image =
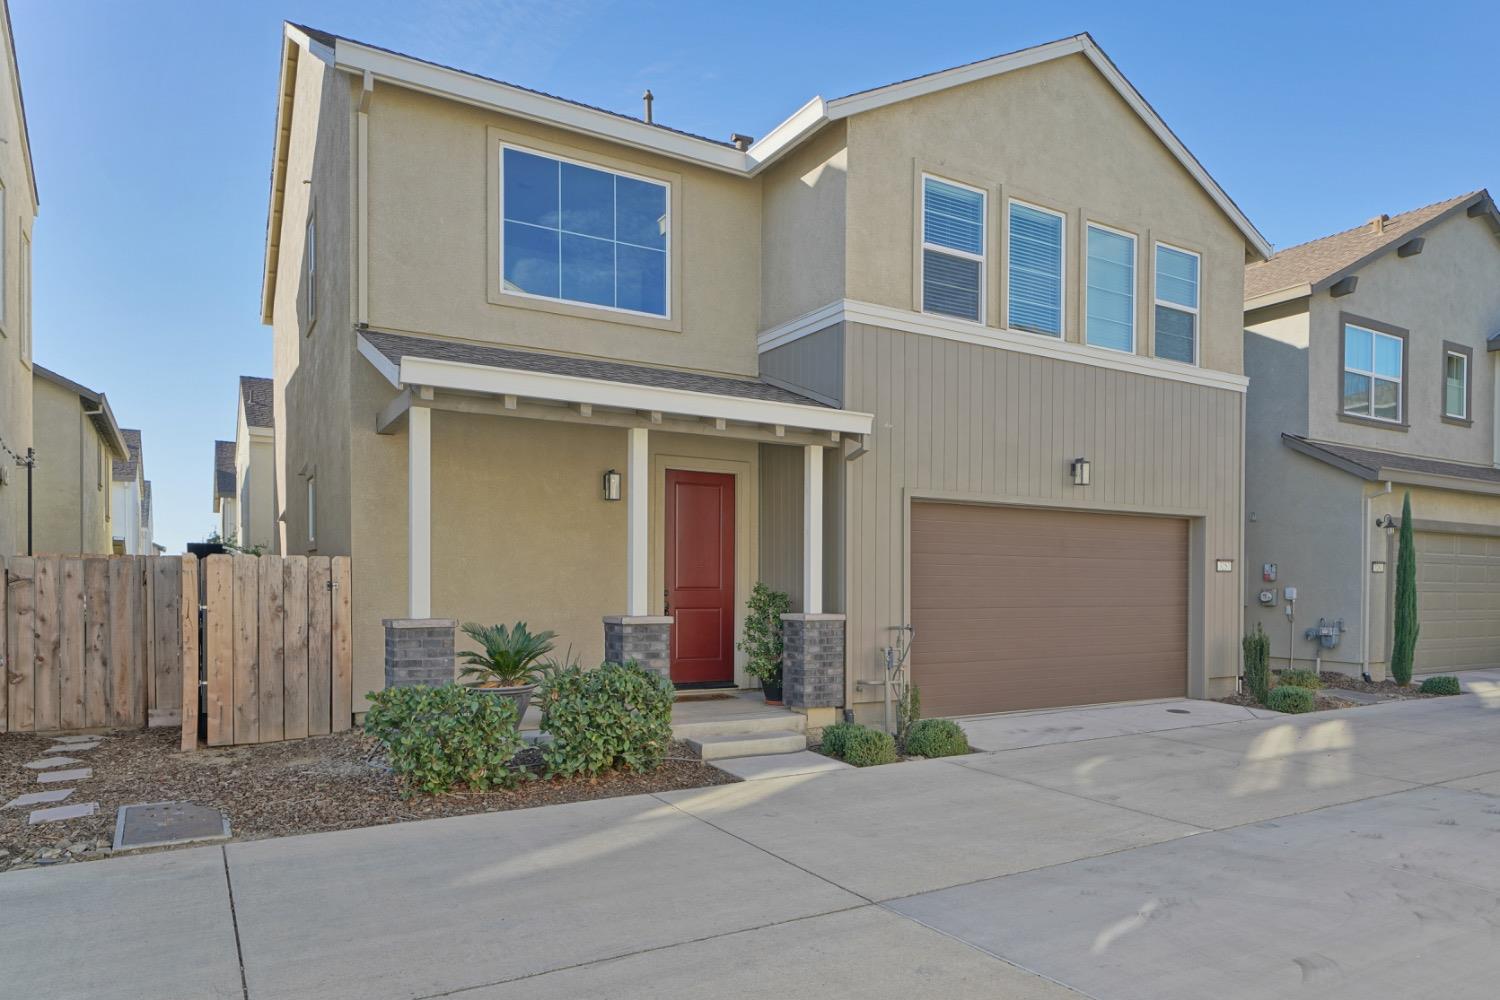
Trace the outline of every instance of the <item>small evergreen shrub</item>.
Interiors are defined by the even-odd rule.
[[[1402,519],[1399,534],[1396,572],[1393,641],[1390,663],[1391,677],[1397,684],[1404,687],[1411,682],[1414,660],[1414,653],[1420,630],[1416,574],[1416,562],[1410,492],[1403,499]]]
[[[1271,710],[1289,714],[1301,714],[1315,710],[1315,696],[1313,691],[1303,687],[1283,685],[1271,689],[1265,705]]]
[[[1303,669],[1289,669],[1282,672],[1278,677],[1278,686],[1286,686],[1304,688],[1315,692],[1322,686],[1317,673],[1311,670]]]
[[[848,737],[854,732],[865,727],[853,723],[841,722],[825,727],[822,731],[820,742],[820,748],[824,754],[842,759]]]
[[[928,719],[915,722],[906,735],[906,752],[911,755],[932,758],[970,753],[970,748],[963,730],[954,721],[943,719]]]
[[[529,775],[509,763],[525,746],[519,734],[515,706],[511,700],[483,694],[455,684],[438,687],[412,687],[390,688],[367,695],[370,705],[364,721],[365,730],[383,743],[392,768],[401,780],[403,797],[415,791],[431,794],[443,793],[461,785],[477,791],[514,786]]]
[[[1247,690],[1257,701],[1264,704],[1269,693],[1270,687],[1269,654],[1269,637],[1258,622],[1254,632],[1246,635],[1242,641],[1244,657],[1244,679]]]
[[[606,663],[591,671],[572,665],[548,673],[539,692],[542,715],[541,727],[554,738],[540,748],[548,777],[590,775],[617,768],[639,772],[655,769],[665,756],[671,744],[671,712],[676,692],[668,678],[631,662],[624,664]]]
[[[1419,688],[1420,693],[1439,695],[1460,695],[1461,687],[1457,677],[1444,675],[1429,677],[1423,680]]]
[[[857,767],[863,767],[893,763],[898,759],[895,742],[891,735],[882,731],[856,725],[855,730],[845,738],[842,757],[848,763]]]

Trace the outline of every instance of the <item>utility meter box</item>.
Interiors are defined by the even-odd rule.
[[[1289,602],[1297,600],[1297,588],[1290,586],[1284,588],[1284,598]]]

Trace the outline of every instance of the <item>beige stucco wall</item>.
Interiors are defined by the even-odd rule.
[[[84,413],[78,394],[44,378],[34,379],[34,405],[35,445],[39,458],[35,472],[34,548],[37,553],[76,554],[101,554],[110,552],[110,495],[109,462],[112,456],[92,421]]]
[[[766,170],[763,179],[761,294],[761,328],[769,328],[844,297],[846,256],[845,211],[849,162],[844,121],[831,124],[809,142]]]
[[[4,203],[0,218],[0,368],[0,444],[17,456],[33,446],[32,411],[33,388],[30,364],[29,289],[24,289],[21,241],[30,239],[36,211],[25,155],[26,146],[18,138],[22,133],[17,74],[8,24],[0,18],[0,58],[6,63],[0,81],[0,137],[10,140],[0,144],[0,184],[4,190]],[[25,552],[26,491],[24,469],[17,468],[12,457],[0,449],[0,555]]]
[[[274,435],[269,428],[252,428],[246,423],[243,399],[239,403],[236,439],[236,468],[239,516],[237,536],[238,544],[247,547],[259,547],[268,552],[275,552],[278,539],[275,518],[275,480],[276,472]]]
[[[987,261],[986,324],[1003,325],[1004,272],[997,248],[1005,245],[1005,201],[1014,196],[1067,214],[1065,245],[1065,338],[1082,340],[1083,234],[1088,220],[1136,234],[1136,353],[1151,355],[1152,245],[1157,239],[1201,253],[1201,365],[1229,372],[1241,372],[1244,237],[1083,55],[1075,55],[857,115],[848,120],[847,296],[906,310],[920,309],[918,274],[920,174],[925,171],[988,191],[990,253]]]
[[[741,374],[753,374],[760,307],[760,181],[738,177],[391,86],[376,85],[369,116],[369,319],[371,327]],[[498,266],[492,267],[491,241],[498,239],[498,201],[492,189],[501,140],[669,181],[673,191],[672,286],[677,307],[668,321],[511,296],[492,303],[492,285],[498,286]]]

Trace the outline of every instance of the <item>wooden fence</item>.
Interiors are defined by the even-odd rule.
[[[0,688],[0,732],[42,732],[81,729],[179,725],[185,690],[190,686],[196,695],[196,654],[184,658],[184,634],[196,641],[197,619],[196,568],[191,557],[75,557],[44,556],[0,558],[4,584],[0,599],[0,655],[3,659]]]
[[[276,741],[345,730],[351,727],[353,701],[350,561],[347,557],[222,555],[206,557],[203,569],[203,653],[207,744],[213,746]],[[188,740],[188,720],[184,716],[184,748]]]

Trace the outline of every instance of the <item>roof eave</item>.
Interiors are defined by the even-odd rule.
[[[1309,297],[1312,293],[1312,286],[1306,283],[1287,287],[1282,289],[1266,293],[1245,300],[1244,309],[1247,312],[1296,300]]]
[[[1403,244],[1425,233],[1453,216],[1456,212],[1467,212],[1475,206],[1485,206],[1481,213],[1487,217],[1493,230],[1500,236],[1500,213],[1487,190],[1481,190],[1469,198],[1455,204],[1441,213],[1362,256],[1355,261],[1310,284],[1312,292],[1323,292],[1350,275],[1356,273],[1373,261],[1396,249]]]
[[[1367,481],[1375,481],[1380,479],[1380,469],[1361,464],[1323,449],[1294,435],[1283,433],[1281,438],[1284,445],[1299,453]]]

